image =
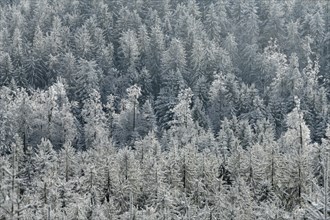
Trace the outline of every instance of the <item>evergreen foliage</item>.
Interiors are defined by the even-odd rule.
[[[188,219],[330,219],[329,164],[330,38],[330,0],[293,0],[289,1],[263,0],[133,0],[2,0],[0,4],[0,219]]]

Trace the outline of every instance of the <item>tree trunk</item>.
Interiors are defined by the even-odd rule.
[[[327,220],[327,204],[328,206],[327,202],[328,198],[327,199],[328,188],[327,190],[328,186],[328,153],[325,154],[325,159],[324,176],[324,219]]]
[[[11,219],[14,219],[14,213],[15,211],[14,206],[14,202],[15,186],[15,178],[16,174],[15,170],[16,168],[15,164],[16,160],[15,162],[16,154],[16,144],[13,145],[12,162],[12,173],[11,190],[11,201],[12,199],[11,206]]]
[[[300,144],[298,153],[299,157],[298,172],[298,176],[299,180],[298,185],[298,195],[299,205],[301,208],[302,196],[302,179],[301,175],[302,177],[301,171],[302,173],[301,167],[302,169],[301,164],[301,162],[303,150],[303,141],[302,130],[302,126],[301,123],[299,127],[300,131]]]

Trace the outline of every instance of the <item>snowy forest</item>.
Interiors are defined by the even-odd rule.
[[[0,0],[0,220],[56,219],[89,220],[180,220],[241,220],[330,219],[330,0]]]

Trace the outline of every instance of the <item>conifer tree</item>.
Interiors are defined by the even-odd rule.
[[[108,135],[108,131],[106,123],[106,117],[103,111],[103,107],[101,102],[99,93],[95,90],[89,93],[89,99],[84,101],[84,105],[82,111],[82,115],[84,122],[85,145],[86,148],[90,148],[96,146],[102,145],[107,142]]]
[[[310,140],[310,132],[304,121],[302,112],[301,112],[299,99],[296,103],[296,107],[288,115],[286,121],[288,129],[282,137],[282,142],[280,148],[283,153],[281,167],[280,166],[281,177],[280,181],[284,188],[282,189],[287,193],[286,200],[286,206],[292,209],[296,207],[303,208],[304,201],[303,200],[303,194],[308,192],[312,175],[311,165],[312,160],[311,156],[314,152],[314,148]]]

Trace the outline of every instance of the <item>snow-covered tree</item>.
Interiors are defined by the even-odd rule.
[[[133,85],[127,89],[127,99],[122,100],[121,105],[121,113],[114,115],[114,121],[115,131],[114,135],[115,140],[123,144],[127,144],[128,143],[133,144],[134,140],[139,136],[137,129],[137,124],[140,113],[139,108],[139,104],[138,99],[141,94],[141,89],[138,85]]]
[[[283,189],[286,193],[286,206],[292,209],[296,207],[304,207],[303,193],[308,194],[311,185],[312,173],[312,156],[314,153],[314,147],[310,139],[310,132],[303,118],[303,113],[300,108],[300,101],[297,99],[295,108],[287,116],[286,122],[288,128],[282,137],[280,143],[280,149],[283,153],[280,166],[280,183],[283,187]]]
[[[89,99],[85,100],[82,110],[82,115],[84,122],[85,147],[88,148],[103,145],[107,143],[108,139],[108,131],[106,122],[107,122],[106,118],[101,101],[100,100],[100,94],[95,90],[89,93]]]

